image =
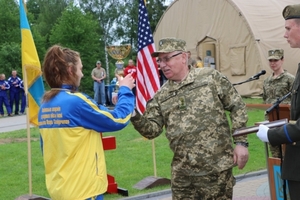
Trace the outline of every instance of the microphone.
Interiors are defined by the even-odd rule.
[[[255,75],[250,78],[252,79],[259,79],[260,76],[266,74],[266,72],[267,71],[263,70],[261,71]]]

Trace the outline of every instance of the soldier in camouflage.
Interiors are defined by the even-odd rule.
[[[272,71],[272,73],[269,77],[264,80],[263,89],[263,99],[264,103],[268,104],[272,104],[274,103],[279,99],[284,96],[291,91],[295,77],[291,74],[284,70],[282,64],[283,66],[284,58],[284,53],[283,49],[272,49],[268,51],[268,55],[269,65]],[[282,157],[280,149],[280,146],[275,146],[269,145],[272,156],[276,158],[280,158]],[[290,104],[290,100],[291,100],[290,96],[281,102],[283,104]],[[267,115],[266,118],[267,120]]]
[[[244,167],[248,159],[248,145],[246,136],[235,137],[233,141],[228,120],[226,116],[226,111],[230,111],[230,116],[233,131],[246,126],[247,119],[246,107],[241,97],[226,77],[214,69],[208,68],[194,68],[188,66],[188,56],[185,49],[185,41],[173,38],[166,38],[159,41],[159,51],[153,53],[152,56],[157,57],[162,71],[168,80],[147,104],[145,113],[142,115],[137,112],[132,113],[131,122],[139,133],[148,139],[152,139],[160,135],[165,127],[169,145],[174,154],[171,166],[171,181],[172,195],[174,200],[183,199],[218,199],[227,200],[232,199],[233,187],[235,183],[235,179],[232,173],[232,168],[237,165],[240,170]],[[236,144],[234,150],[232,144],[233,142]]]

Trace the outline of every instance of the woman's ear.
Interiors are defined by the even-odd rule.
[[[70,66],[69,64],[67,70],[69,74],[69,75],[73,75],[72,68],[71,64]]]

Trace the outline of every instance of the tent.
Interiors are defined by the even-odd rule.
[[[154,34],[154,41],[157,49],[158,42],[161,38],[168,37],[174,37],[182,39],[187,42],[187,50],[191,50],[192,58],[199,56],[204,60],[210,60],[207,67],[214,67],[223,74],[227,76],[231,83],[240,83],[245,81],[262,70],[266,70],[266,75],[260,76],[260,79],[234,86],[242,96],[256,96],[262,94],[262,88],[263,80],[271,74],[267,58],[269,49],[274,48],[280,48],[284,50],[284,69],[295,75],[297,70],[297,65],[300,60],[300,49],[292,49],[283,36],[285,31],[284,24],[285,22],[282,16],[282,11],[286,5],[294,4],[298,4],[300,0],[174,0],[164,13],[156,27]]]

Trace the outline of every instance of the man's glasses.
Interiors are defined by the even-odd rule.
[[[278,62],[279,60],[274,59],[270,59],[269,62]]]
[[[158,58],[157,61],[157,63],[161,63],[162,62],[166,63],[170,61],[171,59],[172,58],[181,54],[183,53],[181,52],[178,53],[173,55],[169,57]]]

